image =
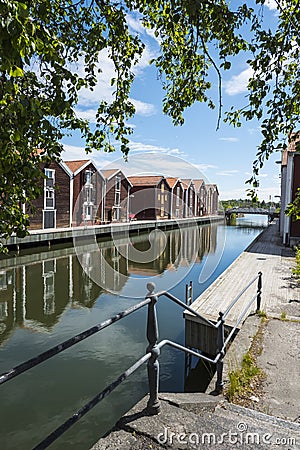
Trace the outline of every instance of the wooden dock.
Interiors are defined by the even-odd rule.
[[[217,280],[192,303],[191,307],[211,321],[216,322],[220,311],[224,312],[230,303],[261,270],[262,274],[262,298],[261,309],[268,313],[273,312],[280,313],[280,305],[289,302],[292,296],[292,301],[300,301],[300,289],[292,289],[291,270],[294,264],[294,251],[282,245],[278,230],[278,222],[273,222],[267,229],[263,231],[247,249],[219,276]],[[216,334],[214,329],[206,325],[199,319],[185,310],[184,315],[186,322],[186,345],[195,348],[214,354],[215,350]],[[257,291],[257,282],[255,282],[243,295],[228,315],[225,324],[229,330],[236,322],[241,313]],[[256,301],[249,311],[248,315],[256,310]]]

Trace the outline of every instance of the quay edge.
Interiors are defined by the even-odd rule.
[[[6,240],[0,238],[0,243],[9,250],[41,246],[72,242],[73,239],[81,239],[95,237],[96,239],[104,237],[110,237],[119,235],[134,234],[142,232],[149,232],[156,229],[165,230],[169,230],[184,227],[189,227],[197,225],[202,225],[225,221],[223,214],[222,215],[204,216],[191,218],[159,220],[139,221],[135,221],[120,223],[111,223],[103,225],[87,226],[74,227],[58,229],[51,229],[31,230],[28,235],[23,238],[19,238],[13,235]]]

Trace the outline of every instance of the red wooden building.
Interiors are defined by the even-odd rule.
[[[282,153],[281,170],[281,201],[280,224],[280,233],[283,239],[283,243],[290,246],[299,245],[300,239],[300,220],[294,220],[285,214],[288,205],[294,201],[297,195],[300,184],[300,153],[297,152],[297,144],[299,145],[300,138],[299,134],[295,133],[289,136],[289,141],[288,148]]]
[[[207,199],[206,203],[207,207],[207,214],[210,215],[214,215],[218,214],[218,202],[219,194],[218,189],[216,184],[206,184],[207,194]]]
[[[181,179],[182,182],[184,190],[184,206],[185,204],[184,213],[184,218],[193,217],[196,215],[196,192],[194,184],[192,179]]]
[[[167,177],[166,180],[169,186],[170,190],[170,218],[183,218],[184,216],[184,189],[180,179],[172,177]]]
[[[129,209],[128,209],[130,201],[129,195],[131,186],[132,186],[128,179],[121,170],[117,169],[108,169],[106,170],[102,170],[101,172],[105,180],[104,203],[104,222],[123,222],[129,220]]]
[[[66,161],[64,162],[72,174],[70,189],[70,201],[72,205],[72,226],[89,225],[103,222],[103,209],[104,179],[91,160],[75,160],[73,161]]]
[[[168,219],[170,216],[170,188],[166,180],[163,176],[137,176],[133,177],[129,177],[129,180],[132,185],[130,196],[130,216],[134,216],[138,220],[157,220]]]
[[[30,212],[28,210],[30,222],[29,230],[30,229],[65,228],[70,226],[70,212],[72,209],[70,202],[70,189],[71,171],[62,163],[56,162],[52,162],[49,164],[42,164],[41,169],[46,177],[40,181],[41,185],[42,193],[40,197],[33,201],[34,211]],[[24,210],[26,210],[26,206],[24,204]]]
[[[195,215],[198,216],[202,216],[207,214],[207,191],[205,183],[203,179],[195,179],[193,180],[194,184],[196,193],[195,208]]]

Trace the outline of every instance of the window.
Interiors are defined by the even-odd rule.
[[[91,170],[87,170],[86,172],[85,170],[85,183],[87,184],[91,184],[92,182],[92,172]]]
[[[89,187],[87,189],[86,187],[85,194],[85,199],[86,203],[91,203],[92,201],[92,189],[93,188]]]
[[[1,271],[0,274],[0,290],[6,290],[7,288],[7,282],[6,271]]]
[[[162,182],[161,187],[161,191],[163,194],[164,190],[164,185]]]
[[[90,205],[85,205],[85,220],[91,220],[92,216],[92,206]]]
[[[54,186],[54,184],[55,170],[51,169],[46,169],[44,170],[46,178],[45,182],[45,186],[51,188],[55,187]]]
[[[176,206],[179,206],[180,198],[180,188],[181,187],[177,186],[176,191]]]
[[[43,298],[44,304],[44,314],[49,315],[55,313],[55,283],[56,263],[56,259],[53,260],[43,261],[42,266],[42,270],[44,289],[44,294]]]
[[[54,207],[54,190],[50,189],[46,189],[45,194],[46,205],[45,205],[47,209],[53,209]]]
[[[55,170],[51,169],[46,169],[44,170],[46,178],[44,182],[44,209],[54,209],[55,205],[55,193],[54,189],[55,177]]]
[[[115,180],[115,206],[120,206],[121,196],[121,191],[120,193],[121,187],[121,180],[119,176],[117,176]]]
[[[119,221],[120,219],[120,207],[116,207],[115,209],[114,207],[113,214],[113,220],[115,221]]]

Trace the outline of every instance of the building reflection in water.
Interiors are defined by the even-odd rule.
[[[4,258],[0,260],[0,344],[6,341],[16,328],[25,328],[33,330],[48,331],[59,322],[61,316],[69,308],[76,308],[83,307],[92,308],[101,295],[106,292],[121,293],[129,278],[133,275],[151,276],[155,274],[161,274],[168,270],[176,271],[183,266],[188,266],[196,262],[201,262],[204,255],[215,252],[217,243],[217,225],[193,227],[164,232],[152,233],[149,243],[148,235],[133,236],[129,239],[122,238],[119,240],[100,242],[98,252],[91,251],[85,246],[75,252],[73,247],[42,252],[38,254],[23,254],[13,258]],[[147,258],[142,258],[146,251]],[[94,283],[95,278],[101,283]],[[136,259],[136,254],[141,256]]]

